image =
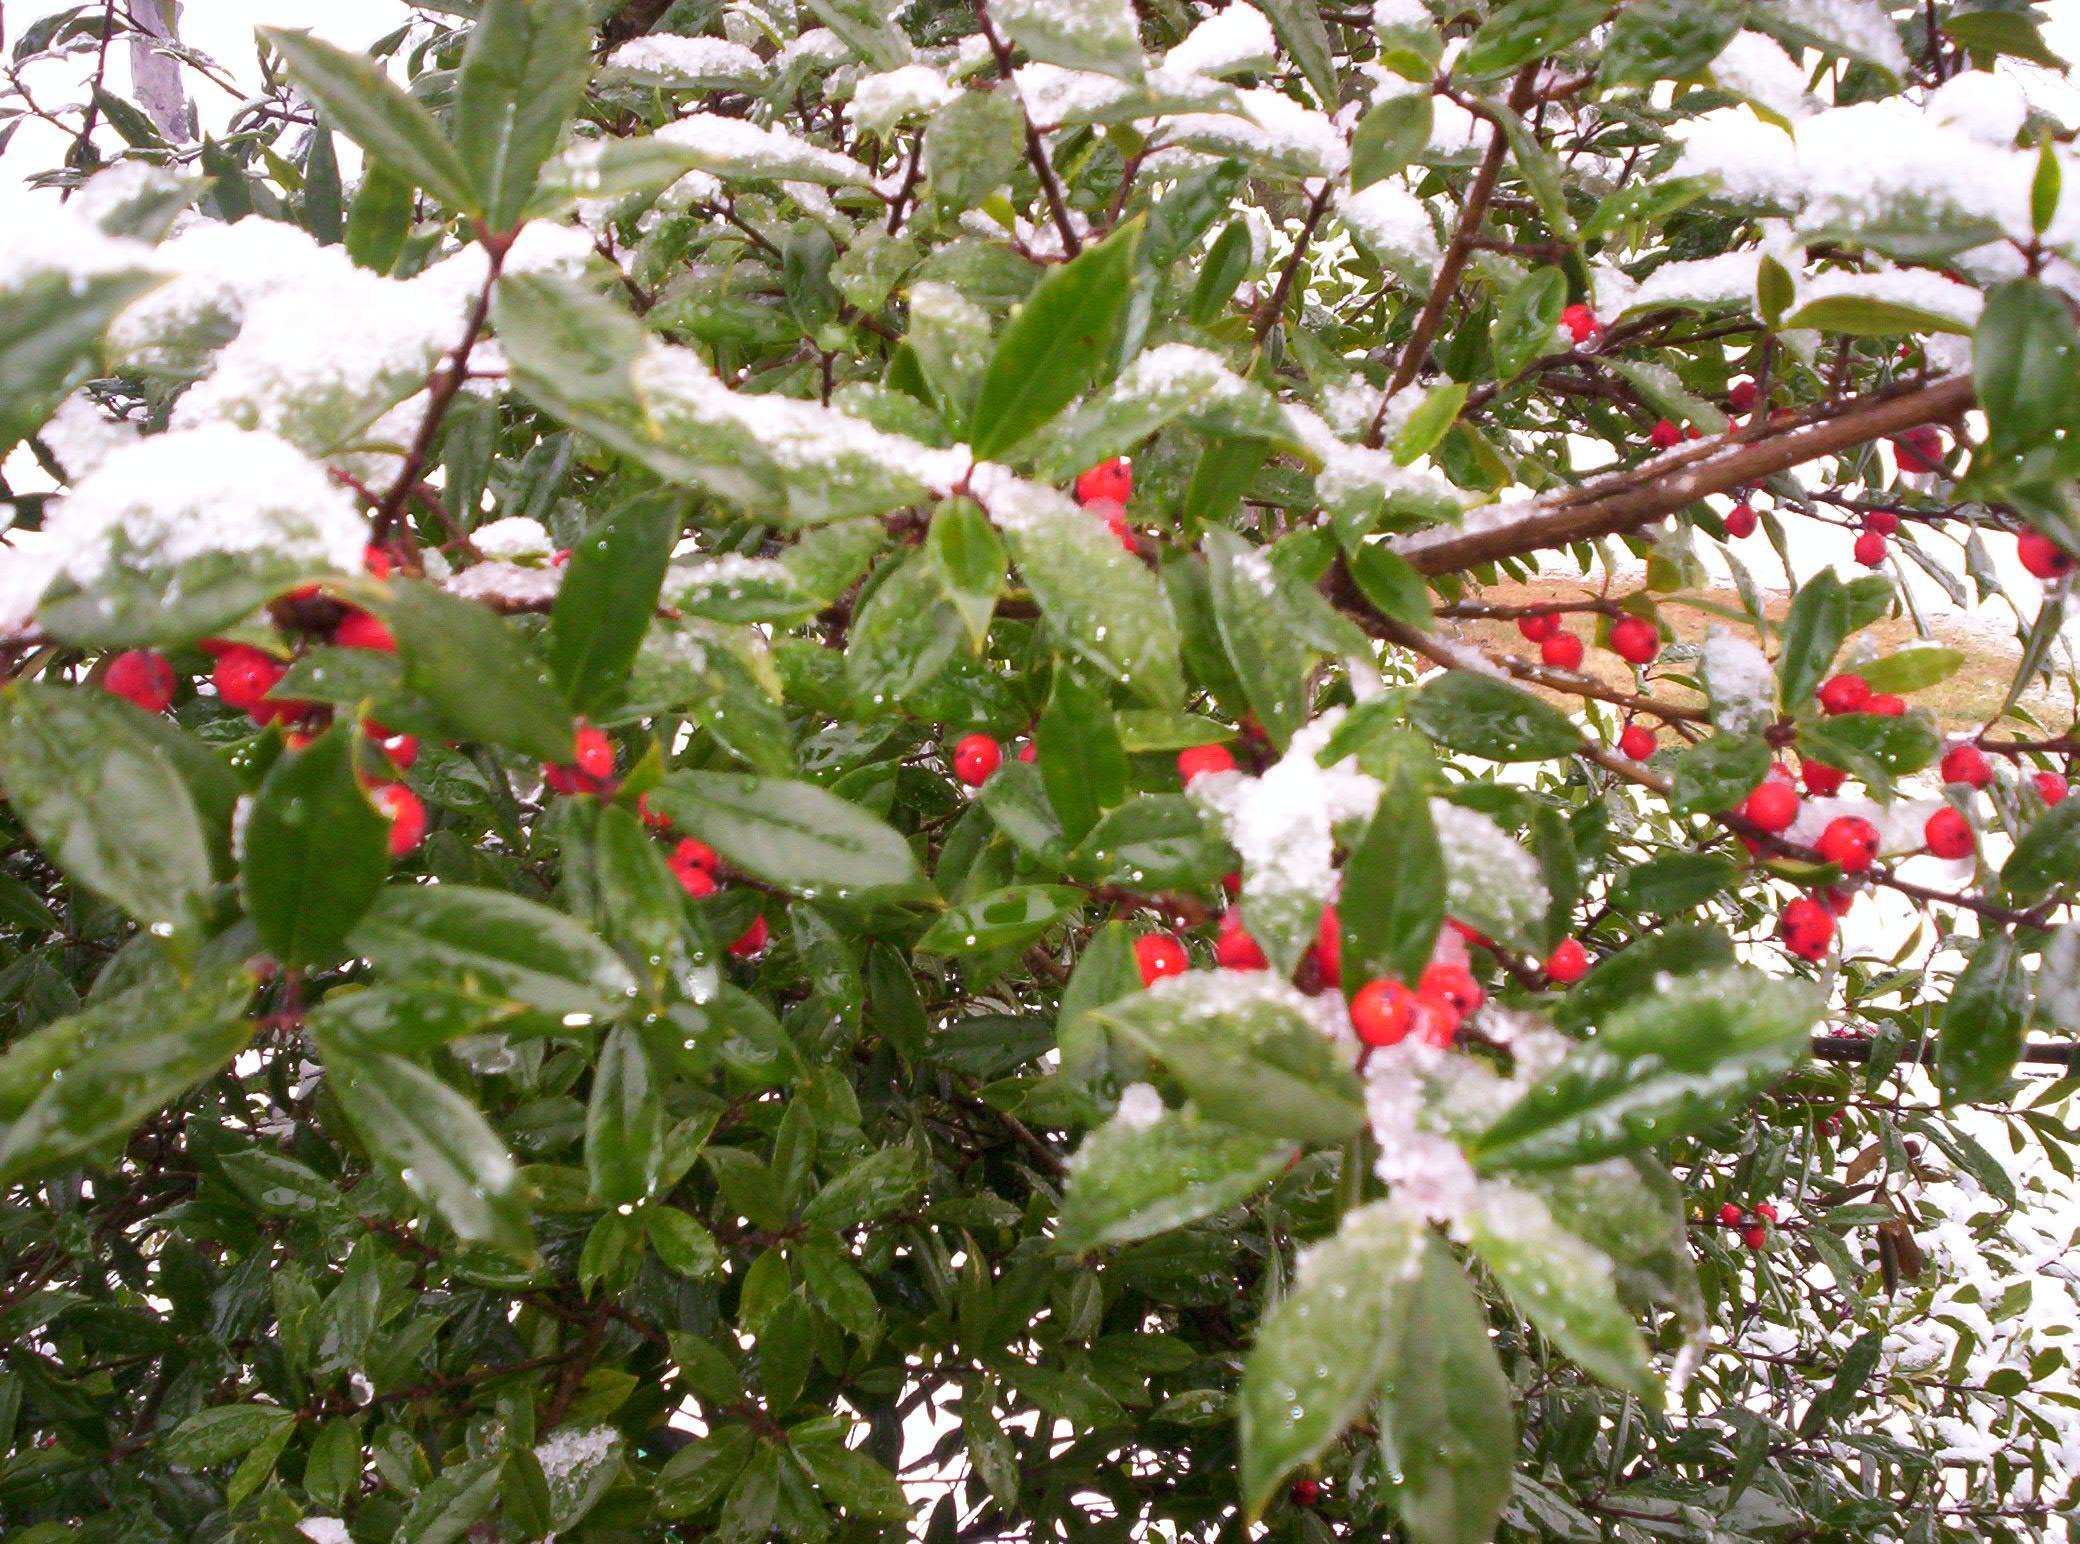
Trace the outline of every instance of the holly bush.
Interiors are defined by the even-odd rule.
[[[2063,1535],[2079,1438],[2065,1246],[2073,1215],[2064,1065],[2080,1020],[2080,830],[2066,609],[2080,533],[2080,213],[2072,130],[2035,103],[2062,72],[2027,4],[1935,0],[1502,0],[1501,4],[874,0],[454,0],[360,52],[264,28],[246,80],[128,7],[59,5],[11,40],[0,296],[0,427],[14,520],[0,554],[0,984],[0,1519],[10,1540],[1283,1540],[2016,1539]],[[1968,660],[1935,623],[1965,606],[2013,622],[1993,689],[1961,707],[1938,691]]]

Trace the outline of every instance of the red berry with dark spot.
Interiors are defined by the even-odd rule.
[[[410,788],[400,783],[382,784],[371,791],[371,798],[389,820],[388,851],[392,858],[402,857],[415,848],[423,838],[427,827],[427,815],[422,802]]]
[[[1563,985],[1571,985],[1581,980],[1588,972],[1590,963],[1586,950],[1579,940],[1570,937],[1562,941],[1545,960],[1545,971],[1549,978]]]
[[[1943,756],[1940,763],[1940,772],[1945,783],[1963,784],[1975,788],[1984,788],[1993,781],[1993,769],[1979,746],[1967,742],[1952,746]]]
[[[1824,763],[1808,759],[1802,762],[1800,770],[1801,780],[1808,794],[1818,797],[1829,797],[1840,790],[1847,778],[1846,770]]]
[[[1268,961],[1260,945],[1246,929],[1240,911],[1232,908],[1223,913],[1219,921],[1215,947],[1216,961],[1221,967],[1232,970],[1251,971],[1268,969]]]
[[[1856,538],[1853,548],[1854,559],[1863,566],[1874,569],[1882,565],[1888,552],[1887,538],[1877,532],[1866,530]]]
[[[2074,569],[2076,560],[2042,532],[2030,528],[2017,537],[2017,558],[2028,573],[2042,580],[2052,580],[2062,577]]]
[[[1877,716],[1900,717],[1906,713],[1907,705],[1904,699],[1896,694],[1886,693],[1878,693],[1872,695],[1865,705],[1864,711]]]
[[[1766,780],[1753,790],[1741,807],[1741,813],[1753,824],[1766,832],[1780,833],[1786,830],[1796,821],[1800,806],[1800,800],[1795,790],[1783,783],[1773,780]]]
[[[227,706],[256,716],[274,706],[266,702],[268,695],[285,673],[285,666],[264,652],[246,645],[232,645],[219,656],[212,678],[220,698]]]
[[[163,712],[170,704],[176,689],[177,678],[169,662],[154,650],[134,649],[119,654],[111,660],[101,682],[105,689],[150,713]]]
[[[970,787],[979,787],[1001,765],[1002,753],[999,743],[988,734],[974,733],[962,738],[955,747],[953,765],[957,777]]]
[[[1725,516],[1723,523],[1728,535],[1736,539],[1745,538],[1753,534],[1757,528],[1757,516],[1751,505],[1743,501],[1734,506]]]
[[[1626,616],[1614,623],[1610,631],[1610,646],[1613,652],[1633,664],[1643,666],[1649,663],[1658,655],[1661,645],[1659,630],[1653,623],[1638,617]]]
[[[2067,797],[2069,790],[2068,780],[2057,772],[2039,771],[2033,775],[2033,782],[2042,801],[2048,806],[2057,805]]]
[[[1326,984],[1337,987],[1341,982],[1341,949],[1340,918],[1335,906],[1325,906],[1318,923],[1314,952],[1319,973]]]
[[[675,858],[667,861],[674,875],[687,895],[696,899],[702,899],[716,892],[718,885],[712,874],[705,868],[695,864],[680,861]]]
[[[1181,779],[1188,785],[1201,775],[1235,770],[1236,762],[1231,752],[1221,745],[1192,746],[1178,754],[1177,766]]]
[[[719,856],[711,847],[695,838],[688,837],[681,840],[675,845],[669,861],[676,865],[692,866],[712,874],[720,864]]]
[[[1583,304],[1574,304],[1565,308],[1561,314],[1560,323],[1569,333],[1574,343],[1578,345],[1596,339],[1604,331],[1592,308]]]
[[[1123,458],[1115,457],[1091,467],[1077,477],[1074,492],[1079,503],[1088,504],[1101,500],[1111,500],[1123,506],[1131,500],[1133,483],[1130,463]]]
[[[1780,938],[1791,953],[1817,963],[1826,957],[1831,947],[1835,930],[1835,920],[1827,908],[1818,901],[1802,897],[1789,902],[1782,914],[1778,930]]]
[[[1541,642],[1557,633],[1561,626],[1561,617],[1556,613],[1541,613],[1519,617],[1515,625],[1523,638],[1531,642]]]
[[[1143,935],[1134,942],[1134,953],[1143,985],[1150,986],[1160,979],[1185,973],[1189,967],[1189,958],[1182,944],[1175,938],[1166,934]]]
[[[1405,1039],[1415,1026],[1417,1002],[1415,993],[1398,981],[1375,979],[1362,986],[1351,1002],[1350,1015],[1354,1031],[1363,1044],[1374,1047],[1392,1046]]]
[[[1970,856],[1974,849],[1974,838],[1971,824],[1960,811],[1947,806],[1932,813],[1924,827],[1924,838],[1928,851],[1935,856],[1947,859],[1961,859]]]
[[[1619,749],[1622,754],[1635,761],[1647,761],[1655,752],[1657,741],[1655,734],[1643,725],[1634,724],[1627,727],[1621,734],[1619,741]]]
[[[1295,1506],[1306,1508],[1314,1506],[1320,1499],[1322,1488],[1319,1482],[1311,1478],[1304,1477],[1294,1481],[1290,1490],[1290,1497]]]
[[[1728,406],[1734,412],[1743,414],[1753,411],[1757,401],[1758,389],[1755,381],[1743,378],[1730,383],[1727,395]]]
[[[1448,1003],[1462,1016],[1478,1009],[1485,1000],[1485,993],[1466,966],[1435,960],[1423,970],[1416,989],[1420,996]]]
[[[1666,449],[1679,445],[1683,438],[1683,430],[1665,417],[1657,421],[1650,432],[1650,441],[1655,448]]]
[[[604,731],[594,726],[584,725],[575,734],[573,763],[581,773],[596,779],[610,776],[614,770],[615,754],[613,744]]]
[[[1862,676],[1851,673],[1834,675],[1822,683],[1817,694],[1823,711],[1831,716],[1860,711],[1872,697],[1872,690]]]
[[[1562,631],[1546,638],[1540,647],[1542,661],[1549,667],[1570,671],[1578,670],[1584,658],[1584,644],[1578,635]]]
[[[398,647],[391,632],[380,619],[366,612],[355,611],[349,613],[334,630],[332,642],[337,647],[395,653]]]
[[[1827,823],[1814,847],[1824,860],[1837,866],[1846,874],[1860,873],[1869,869],[1878,852],[1880,834],[1870,822],[1855,816],[1841,816]]]
[[[767,922],[763,915],[755,918],[740,936],[729,945],[729,954],[740,961],[754,958],[766,948],[770,936]]]
[[[1889,511],[1878,510],[1866,512],[1862,519],[1862,528],[1867,532],[1871,532],[1884,536],[1895,534],[1901,525],[1897,515]]]

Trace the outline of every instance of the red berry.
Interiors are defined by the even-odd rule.
[[[1318,969],[1325,983],[1337,987],[1341,982],[1341,949],[1340,918],[1335,906],[1325,906],[1318,923],[1317,936],[1314,951]]]
[[[1757,1222],[1745,1228],[1742,1233],[1742,1241],[1745,1247],[1752,1251],[1760,1251],[1765,1248],[1767,1241],[1767,1229]]]
[[[1130,463],[1123,458],[1115,457],[1091,467],[1078,476],[1075,485],[1075,496],[1080,503],[1089,504],[1099,500],[1111,500],[1123,506],[1131,500],[1133,483]]]
[[[1184,783],[1188,785],[1201,775],[1236,770],[1235,758],[1225,747],[1217,745],[1194,746],[1180,752],[1177,758],[1177,768]]]
[[[1860,675],[1847,673],[1829,677],[1818,689],[1818,699],[1825,714],[1836,715],[1859,711],[1867,704],[1873,694],[1869,685]]]
[[[640,794],[637,800],[637,810],[642,821],[653,829],[662,830],[668,829],[670,824],[669,817],[651,807],[645,794]]]
[[[575,734],[573,763],[581,773],[596,779],[610,776],[614,770],[615,756],[613,744],[604,731],[594,726],[584,725]]]
[[[1800,772],[1801,779],[1807,792],[1813,796],[1826,797],[1832,796],[1842,787],[1847,777],[1846,770],[1809,759],[1802,762]]]
[[[1398,980],[1374,979],[1360,988],[1351,1003],[1350,1015],[1355,1034],[1364,1045],[1375,1047],[1392,1046],[1406,1038],[1414,1026],[1417,1002],[1416,994]]]
[[[154,650],[132,649],[117,655],[110,661],[101,683],[106,690],[149,712],[163,712],[170,704],[176,689],[177,679],[169,662]]]
[[[1740,1226],[1746,1215],[1737,1203],[1728,1202],[1723,1204],[1719,1211],[1719,1221],[1728,1228]]]
[[[1880,835],[1870,822],[1855,816],[1842,816],[1829,821],[1814,847],[1824,860],[1837,866],[1847,875],[1865,872],[1876,858]]]
[[[1663,449],[1673,448],[1683,440],[1683,430],[1665,417],[1656,422],[1650,433],[1650,441],[1656,448]]]
[[[1570,937],[1562,941],[1545,961],[1545,971],[1549,978],[1563,985],[1570,985],[1581,980],[1588,972],[1590,963],[1585,949],[1579,940]]]
[[[1887,555],[1888,545],[1886,538],[1877,532],[1866,530],[1856,538],[1853,548],[1853,554],[1857,562],[1863,566],[1874,569],[1882,565]]]
[[[1215,947],[1216,962],[1222,967],[1233,970],[1250,971],[1268,969],[1268,961],[1257,941],[1246,929],[1240,911],[1230,908],[1223,913],[1219,921]]]
[[[1757,519],[1754,509],[1744,500],[1730,509],[1722,521],[1729,536],[1738,539],[1752,535],[1757,527]]]
[[[1134,954],[1144,986],[1151,986],[1160,979],[1185,973],[1189,967],[1189,958],[1182,944],[1175,938],[1166,934],[1152,934],[1137,938],[1134,943]]]
[[[769,940],[769,929],[765,918],[761,916],[755,918],[742,934],[729,945],[729,952],[732,957],[741,960],[748,960],[755,957],[765,949]]]
[[[1440,1049],[1450,1048],[1456,1038],[1463,1018],[1459,1009],[1447,1000],[1418,993],[1415,1010],[1415,1032],[1424,1044]]]
[[[1523,616],[1517,619],[1516,626],[1522,637],[1531,642],[1541,642],[1557,633],[1562,625],[1559,614],[1549,612]]]
[[[1034,742],[1028,741],[1020,749],[1017,754],[1017,760],[1026,763],[1035,763],[1037,758],[1037,748]]]
[[[1879,716],[1901,717],[1907,712],[1907,704],[1902,697],[1889,693],[1879,693],[1871,696],[1865,704],[1865,712]]]
[[[393,559],[386,550],[374,544],[368,544],[364,550],[364,568],[375,579],[387,579],[393,571],[394,567]]]
[[[1913,472],[1941,472],[1946,447],[1942,434],[1935,426],[1924,425],[1905,431],[1893,439],[1896,460],[1903,471]]]
[[[1962,784],[1977,788],[1985,788],[1993,779],[1992,767],[1978,746],[1967,742],[1952,746],[1943,756],[1940,763],[1940,772],[1944,782]]]
[[[1752,411],[1756,405],[1758,388],[1753,380],[1745,378],[1732,382],[1728,389],[1727,398],[1728,406],[1736,413],[1744,414]]]
[[[1878,510],[1866,512],[1862,519],[1862,528],[1866,531],[1888,536],[1897,532],[1900,525],[1899,516],[1889,511]]]
[[[378,741],[379,747],[394,766],[401,770],[408,769],[415,763],[418,752],[418,742],[415,736],[404,734],[381,737]]]
[[[1294,1505],[1300,1507],[1312,1507],[1319,1501],[1322,1488],[1319,1482],[1311,1478],[1303,1477],[1293,1482],[1290,1491],[1290,1496]]]
[[[719,886],[709,870],[695,864],[678,860],[675,855],[668,863],[674,875],[687,895],[697,900],[715,893]]]
[[[1777,1222],[1779,1214],[1777,1209],[1773,1203],[1766,1201],[1757,1204],[1753,1209],[1757,1217],[1769,1223]]]
[[[221,654],[212,675],[219,697],[227,706],[258,716],[260,711],[274,706],[266,702],[268,694],[285,673],[285,666],[260,650],[244,645],[232,645]]]
[[[956,776],[968,786],[979,787],[1001,765],[1002,753],[999,743],[988,734],[974,733],[962,738],[956,745],[953,760]]]
[[[1562,631],[1548,637],[1540,644],[1541,658],[1546,665],[1558,669],[1573,671],[1578,669],[1582,663],[1584,655],[1584,646],[1580,637],[1572,633]]]
[[[1779,783],[1788,787],[1795,787],[1795,778],[1789,766],[1781,761],[1773,760],[1765,776],[1765,781]]]
[[[1583,304],[1575,304],[1564,308],[1559,321],[1577,345],[1590,341],[1600,335],[1603,330],[1591,307]]]
[[[1820,899],[1829,913],[1836,917],[1846,916],[1852,907],[1855,899],[1855,891],[1841,887],[1831,887],[1821,892]]]
[[[371,790],[371,798],[389,819],[388,850],[392,858],[402,857],[415,848],[423,838],[427,827],[427,816],[422,802],[410,788],[400,783],[382,784]]]
[[[2069,786],[2066,778],[2057,773],[2049,771],[2039,771],[2033,775],[2033,781],[2042,802],[2048,806],[2057,805],[2067,797]]]
[[[1660,652],[1661,641],[1658,629],[1653,623],[1639,617],[1625,616],[1612,625],[1609,636],[1611,650],[1632,664],[1643,666],[1651,662]]]
[[[1781,782],[1767,779],[1752,791],[1741,808],[1741,813],[1753,824],[1766,832],[1779,833],[1786,830],[1796,821],[1800,806],[1800,800],[1795,790]]]
[[[1789,902],[1781,916],[1778,932],[1786,947],[1795,955],[1814,962],[1824,959],[1830,950],[1835,930],[1834,916],[1818,901],[1802,897]]]
[[[380,619],[366,612],[355,611],[349,613],[334,630],[332,641],[338,647],[396,653],[397,646],[392,633]]]
[[[720,864],[719,856],[711,847],[695,838],[688,837],[681,840],[676,844],[669,860],[674,864],[694,867],[712,874]]]
[[[2072,571],[2076,560],[2061,549],[2045,534],[2032,528],[2019,533],[2017,540],[2017,558],[2028,573],[2042,580],[2054,580]]]
[[[1423,971],[1418,982],[1417,991],[1420,996],[1449,1004],[1462,1016],[1478,1009],[1485,1000],[1485,993],[1466,966],[1434,959]]]
[[[1622,754],[1635,761],[1645,762],[1654,754],[1658,741],[1653,731],[1642,725],[1635,724],[1627,727],[1621,734],[1619,741],[1619,749]]]
[[[1240,871],[1236,870],[1224,875],[1221,882],[1225,893],[1232,899],[1238,897],[1242,886],[1242,877]]]
[[[1971,855],[1975,844],[1971,824],[1960,811],[1946,806],[1931,814],[1924,826],[1924,838],[1928,851],[1935,856],[1947,859],[1962,859]]]

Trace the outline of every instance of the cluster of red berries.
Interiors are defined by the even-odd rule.
[[[1853,555],[1858,563],[1867,568],[1876,569],[1884,563],[1889,551],[1888,538],[1898,531],[1900,522],[1897,515],[1889,511],[1877,510],[1864,513],[1861,522],[1861,530],[1853,545]]]
[[[1586,649],[1580,636],[1564,630],[1559,613],[1547,611],[1520,616],[1515,625],[1525,640],[1539,644],[1542,661],[1551,668],[1572,671],[1580,669]],[[1628,615],[1619,617],[1610,627],[1608,645],[1613,653],[1635,666],[1644,667],[1657,659],[1663,642],[1657,624],[1643,618]]]
[[[1731,1201],[1721,1206],[1718,1216],[1721,1225],[1738,1232],[1744,1246],[1754,1252],[1766,1248],[1769,1228],[1778,1221],[1778,1213],[1773,1203],[1761,1202],[1748,1211]]]
[[[714,894],[721,888],[717,875],[721,865],[720,856],[708,845],[692,837],[683,837],[676,842],[667,858],[667,865],[685,893],[693,899],[702,899]],[[728,948],[734,958],[747,961],[762,952],[769,941],[769,927],[763,915],[759,915]],[[646,796],[638,796],[637,809],[645,824],[663,833],[670,833],[669,818],[650,807]]]
[[[1132,496],[1133,484],[1131,465],[1125,458],[1115,457],[1088,468],[1075,481],[1075,498],[1086,510],[1102,518],[1124,548],[1131,553],[1137,552],[1134,536],[1127,520],[1126,507]]]

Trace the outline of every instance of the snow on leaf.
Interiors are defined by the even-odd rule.
[[[1445,861],[1447,881],[1446,913],[1497,939],[1527,946],[1535,942],[1550,902],[1539,862],[1487,815],[1435,798],[1429,802]]]
[[[1776,717],[1776,681],[1772,665],[1753,641],[1716,624],[1709,629],[1701,660],[1701,671],[1714,727],[1723,733],[1736,735],[1758,733]]]
[[[704,112],[689,115],[659,130],[657,137],[691,151],[701,169],[727,179],[795,180],[830,185],[870,185],[873,177],[861,163],[781,130],[761,127],[744,119]]]
[[[688,89],[709,89],[743,84],[761,78],[767,67],[749,47],[720,38],[658,34],[638,38],[617,47],[605,60],[608,68],[642,81]]]
[[[1269,21],[1262,12],[1249,5],[1232,4],[1197,23],[1186,37],[1171,48],[1162,61],[1164,71],[1218,78],[1233,74],[1269,70],[1275,55],[1276,39]]]
[[[959,93],[938,70],[918,63],[863,77],[854,89],[852,115],[861,132],[885,137],[905,119],[926,115],[954,100]]]

